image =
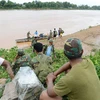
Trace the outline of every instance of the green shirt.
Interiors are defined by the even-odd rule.
[[[14,74],[16,74],[21,66],[22,67],[28,66],[32,67],[31,60],[30,56],[26,55],[22,55],[24,56],[20,56],[18,59],[17,58],[15,62],[13,62],[13,68]]]
[[[52,58],[41,53],[39,54],[35,57],[34,57],[32,61],[34,68],[34,70],[36,74],[40,81],[44,84],[46,83],[46,78],[49,73],[53,72],[53,69],[51,65],[52,61]]]
[[[100,100],[100,82],[98,76],[97,76],[95,68],[92,62],[88,59],[82,59],[84,60],[80,63],[79,63],[72,67],[72,68],[69,73],[62,77],[59,81],[54,87],[54,89],[55,93],[59,96],[62,96],[67,95],[69,99],[70,100]]]

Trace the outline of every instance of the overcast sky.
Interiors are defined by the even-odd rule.
[[[86,4],[90,6],[95,5],[100,5],[100,0],[38,0],[43,2],[48,1],[48,2],[51,1],[61,1],[59,2],[67,1],[71,3],[73,3],[79,5]],[[34,1],[36,0],[10,0],[17,3],[30,2]],[[0,1],[1,1],[2,0],[0,0]]]

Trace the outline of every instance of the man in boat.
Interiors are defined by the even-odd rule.
[[[37,56],[32,59],[32,64],[36,74],[39,79],[44,86],[46,86],[46,77],[49,73],[53,71],[51,64],[52,64],[52,58],[48,56],[46,56],[46,55],[42,53],[43,48],[43,44],[41,43],[37,43],[35,44],[34,45],[35,54],[36,52]]]
[[[37,38],[38,36],[38,31],[36,30],[34,34],[34,37]]]
[[[23,49],[19,49],[16,57],[12,65],[13,67],[14,75],[15,73],[15,76],[21,66],[22,67],[28,66],[32,67],[31,60],[31,58],[27,55],[25,55],[25,53]]]
[[[14,76],[10,63],[6,60],[0,57],[0,66],[3,66],[7,71],[11,79],[15,78],[14,77]]]
[[[31,35],[30,32],[30,30],[27,34],[27,36],[28,42],[31,37],[29,36]]]

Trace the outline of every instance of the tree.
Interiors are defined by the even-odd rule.
[[[0,8],[4,8],[4,7],[6,3],[6,2],[7,1],[4,0],[0,1]]]

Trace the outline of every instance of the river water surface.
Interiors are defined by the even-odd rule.
[[[15,46],[16,46],[16,44],[15,40],[21,38],[25,38],[28,31],[30,31],[33,35],[36,30],[40,33],[44,33],[46,34],[50,32],[48,31],[55,29],[53,28],[57,28],[57,31],[60,26],[65,32],[64,35],[70,34],[78,31],[82,29],[89,28],[87,27],[92,26],[99,25],[100,23],[100,11],[84,10],[1,10],[0,13],[0,48],[9,48]]]

